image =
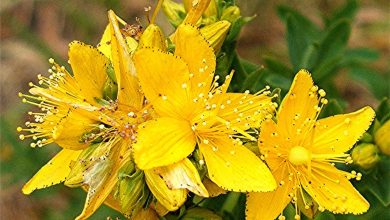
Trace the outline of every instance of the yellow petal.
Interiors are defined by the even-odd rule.
[[[265,117],[274,111],[274,107],[272,103],[271,98],[263,94],[257,95],[238,93],[226,93],[219,96],[222,98],[220,106],[223,105],[218,112],[218,116],[230,122],[232,127],[236,127],[241,129],[246,130],[250,128],[258,128]]]
[[[136,110],[141,110],[143,103],[143,95],[141,94],[137,78],[135,74],[134,64],[131,59],[131,55],[127,44],[120,30],[117,17],[114,12],[110,10],[108,13],[110,23],[111,41],[111,50],[112,62],[114,69],[118,85],[118,96],[119,108],[125,108],[127,105]]]
[[[270,191],[275,189],[276,185],[275,181],[271,173],[265,164],[253,153],[242,145],[234,145],[231,139],[222,137],[217,139],[211,140],[206,144],[203,142],[199,144],[200,150],[205,159],[208,171],[209,178],[219,186],[223,188],[231,191],[246,192],[250,191],[261,192]]]
[[[112,147],[113,150],[109,153],[109,158],[96,163],[85,175],[84,179],[86,184],[89,186],[86,200],[83,211],[76,219],[79,220],[88,218],[95,212],[111,193],[118,180],[118,172],[130,157],[128,150],[128,141],[121,141]]]
[[[210,2],[210,0],[200,0],[198,1],[191,1],[191,4],[189,8],[188,5],[189,5],[187,2],[186,10],[190,10],[189,11],[186,17],[183,22],[185,24],[196,24],[199,19],[200,19],[202,15],[206,10],[209,6]],[[188,2],[190,1],[185,1]]]
[[[111,193],[108,197],[107,195],[106,201],[105,199],[104,204],[113,209],[119,212],[121,212],[121,207],[119,201],[114,197],[114,193]]]
[[[337,115],[322,119],[316,122],[316,126],[314,130],[314,139],[312,152],[315,154],[333,154],[342,153],[347,151],[353,147],[353,146],[363,134],[369,127],[375,116],[375,113],[373,109],[369,107],[365,107],[357,111],[347,114]]]
[[[69,60],[71,64],[74,76],[76,80],[80,86],[81,92],[85,99],[91,103],[95,103],[95,98],[102,98],[104,85],[107,79],[106,71],[109,61],[99,50],[89,45],[86,45],[77,41],[73,41],[69,46]]]
[[[112,61],[112,57],[111,54],[112,50],[111,43],[111,39],[112,35],[111,30],[111,25],[113,25],[109,23],[106,27],[103,34],[101,39],[97,47],[100,52],[101,52],[108,58]],[[131,53],[137,48],[138,44],[138,42],[133,38],[129,36],[126,36],[125,40],[128,47],[130,53]]]
[[[209,196],[207,191],[200,178],[198,171],[189,159],[185,158],[185,159],[174,164],[162,167],[156,168],[155,171],[163,178],[167,185],[171,189],[187,189],[192,192],[200,196],[205,197]]]
[[[31,194],[34,190],[39,189],[45,188],[59,183],[64,181],[68,175],[71,170],[70,166],[72,162],[77,159],[81,151],[75,151],[71,150],[63,149],[44,166],[24,185],[22,190],[24,194]]]
[[[258,140],[258,144],[261,154],[268,156],[265,158],[268,165],[271,169],[278,167],[281,162],[286,158],[280,157],[277,153],[285,154],[292,147],[290,141],[285,137],[283,133],[278,131],[278,125],[271,119],[266,119],[261,125],[260,134]]]
[[[97,49],[101,52],[108,58],[111,60],[112,60],[111,57],[111,29],[110,24],[108,24],[105,29],[101,39],[97,47]]]
[[[223,189],[210,180],[209,178],[205,177],[203,181],[203,183],[208,192],[210,197],[214,197],[218,196],[222,194],[226,194],[227,192],[227,191]]]
[[[184,159],[191,153],[193,152],[195,145],[195,137],[191,128],[188,122],[170,118],[159,118],[157,119],[148,121],[140,125],[138,132],[137,142],[133,146],[135,162],[139,168],[144,170],[162,166],[169,165]]]
[[[53,128],[52,133],[52,137],[54,141],[63,148],[68,149],[75,150],[79,150],[88,147],[89,143],[83,143],[81,140],[82,135],[87,132],[91,130],[96,122],[93,120],[85,116],[74,111],[69,110],[67,114],[64,118],[58,120]],[[53,122],[47,119],[48,123]]]
[[[319,103],[319,98],[317,94],[318,87],[314,87],[313,81],[309,73],[305,70],[300,70],[296,75],[288,93],[281,103],[277,116],[278,126],[285,128],[281,132],[285,133],[287,137],[297,136],[297,128],[299,132],[303,133],[312,125],[317,113],[318,113],[316,107]],[[309,119],[310,121],[304,122]]]
[[[162,116],[178,117],[186,119],[195,114],[195,104],[188,94],[190,90],[188,69],[186,65],[180,58],[170,54],[168,54],[158,50],[146,49],[141,49],[135,53],[134,58],[135,63],[139,80],[146,97],[153,105],[158,114]]]
[[[208,42],[206,41],[197,28],[190,25],[180,25],[177,29],[174,40],[176,46],[175,51],[175,55],[181,57],[188,66],[189,72],[194,75],[191,78],[191,93],[195,96],[201,93],[206,94],[208,93],[213,79],[216,63],[216,59],[214,51]]]
[[[273,173],[275,178],[278,183],[276,190],[271,192],[251,192],[247,194],[246,211],[246,220],[255,220],[259,219],[270,220],[276,219],[283,211],[292,198],[287,195],[293,191],[294,182],[288,180],[288,175],[282,175],[289,173],[287,171],[283,172],[283,169],[287,169],[287,167],[283,165],[279,167],[279,170],[274,170]]]
[[[361,214],[367,211],[369,207],[369,203],[359,193],[348,180],[344,175],[344,173],[339,171],[334,167],[330,165],[321,163],[312,163],[312,178],[303,178],[302,184],[304,188],[317,203],[322,207],[334,213],[345,213]]]
[[[142,34],[142,35],[139,41],[139,48],[147,47],[151,47],[157,49],[159,49],[163,51],[166,51],[167,47],[166,43],[165,38],[160,27],[154,24],[149,24],[148,26]]]
[[[146,182],[150,190],[159,203],[161,203],[164,207],[170,211],[174,211],[178,209],[182,205],[183,205],[186,200],[187,194],[187,190],[181,189],[174,189],[172,190],[168,188],[164,180],[153,170],[145,170],[145,172]]]

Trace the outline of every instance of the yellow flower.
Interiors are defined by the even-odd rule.
[[[361,174],[354,171],[350,173],[338,170],[333,163],[351,163],[351,157],[346,153],[369,127],[374,117],[375,113],[369,106],[352,113],[334,116],[318,120],[317,118],[323,105],[327,103],[325,97],[325,91],[314,85],[310,75],[307,71],[301,70],[296,76],[290,89],[283,101],[276,116],[276,123],[270,119],[266,120],[261,126],[259,141],[259,147],[278,184],[276,191],[264,193],[249,193],[247,199],[247,219],[274,219],[280,215],[280,219],[285,219],[282,213],[287,204],[292,201],[296,208],[295,220],[300,218],[297,202],[302,197],[305,208],[310,209],[309,195],[319,206],[320,211],[328,210],[334,213],[345,213],[360,214],[368,210],[369,204],[355,189],[348,180],[352,178],[361,179]]]
[[[141,124],[138,131],[137,142],[134,146],[134,156],[137,166],[144,170],[154,169],[163,166],[169,166],[189,156],[195,149],[197,144],[201,154],[201,159],[197,161],[199,166],[206,164],[209,178],[222,188],[237,191],[269,191],[275,188],[275,182],[267,167],[249,150],[243,146],[239,138],[254,139],[246,130],[254,127],[258,127],[261,121],[275,109],[270,97],[260,92],[254,95],[226,92],[233,74],[227,76],[224,84],[220,86],[217,81],[219,76],[214,77],[216,62],[214,52],[195,27],[187,24],[179,26],[175,34],[175,54],[167,53],[155,48],[145,48],[135,52],[134,61],[141,86],[148,101],[152,103],[155,111],[160,117]]]
[[[53,67],[48,71],[52,74],[48,77],[39,76],[39,85],[31,84],[30,95],[20,94],[25,102],[38,106],[43,111],[38,113],[29,113],[35,117],[35,122],[28,122],[25,129],[18,127],[19,132],[25,131],[33,133],[29,135],[20,135],[21,140],[30,136],[36,141],[32,146],[42,146],[54,142],[60,145],[63,149],[34,175],[23,188],[23,193],[28,194],[32,193],[35,189],[39,189],[63,182],[70,187],[83,187],[88,193],[84,209],[77,219],[85,219],[92,215],[103,202],[131,218],[136,219],[140,216],[148,216],[157,218],[152,211],[144,210],[145,206],[150,199],[152,193],[157,204],[161,204],[166,210],[171,211],[178,209],[186,200],[188,189],[196,194],[207,197],[208,193],[202,183],[198,172],[194,166],[187,158],[167,167],[161,167],[157,170],[147,170],[141,172],[136,168],[131,168],[132,159],[131,148],[136,136],[138,124],[142,123],[155,117],[150,104],[144,100],[144,96],[140,89],[131,56],[136,47],[128,37],[122,35],[117,21],[123,22],[110,10],[109,15],[110,22],[97,49],[79,42],[70,43],[69,60],[73,71],[73,75],[50,59]],[[109,71],[114,71],[114,79],[118,85],[117,97],[110,99],[103,96],[107,80],[113,80],[108,78]]]

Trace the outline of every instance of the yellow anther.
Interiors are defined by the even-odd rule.
[[[325,97],[326,96],[326,92],[322,89],[321,88],[318,92],[321,97]]]

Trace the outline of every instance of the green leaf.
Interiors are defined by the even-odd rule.
[[[243,26],[252,20],[257,16],[255,15],[251,17],[241,17],[237,19],[233,22],[230,30],[227,36],[225,41],[229,43],[231,42],[235,42],[236,41]]]
[[[299,69],[303,68],[302,64],[303,56],[304,58],[304,53],[307,49],[314,41],[316,39],[313,35],[309,33],[305,23],[300,23],[300,18],[293,14],[288,14],[286,21],[287,31],[286,35],[290,60],[293,66],[295,72],[299,70]]]
[[[325,77],[330,78],[328,74],[332,73],[329,70],[333,71],[340,62],[342,56],[347,45],[351,30],[350,22],[346,20],[340,20],[340,21],[331,26],[327,31],[324,38],[320,43],[318,51],[318,56],[316,64],[314,68],[313,74],[315,79],[319,80]]]
[[[350,20],[354,19],[354,18],[359,7],[358,2],[355,0],[348,0],[344,6],[339,8],[333,12],[331,16],[325,20],[326,27],[327,26],[329,26],[341,19],[346,19]]]
[[[320,44],[319,52],[320,52],[319,60],[327,59],[328,58],[333,57],[342,53],[345,49],[346,48],[351,31],[351,26],[349,21],[347,20],[340,20],[340,21],[331,26],[327,31],[324,38]]]
[[[362,184],[366,185],[366,188],[381,202],[383,206],[388,207],[390,204],[390,188],[388,184],[389,184],[390,180],[390,158],[388,157],[383,157],[377,166],[377,171],[368,176],[366,176],[362,180]]]
[[[342,114],[344,109],[343,108],[336,99],[330,99],[321,112],[319,118],[323,118],[339,114]]]
[[[204,208],[194,208],[192,209],[188,209],[187,211],[181,219],[184,220],[222,220],[222,217],[216,214],[212,211]]]
[[[271,71],[277,74],[282,75],[288,77],[293,77],[294,73],[294,71],[289,67],[283,63],[274,58],[267,56],[266,55],[263,59],[265,63],[267,68]]]
[[[378,119],[381,123],[382,124],[387,121],[390,117],[390,101],[388,97],[384,97],[379,104],[376,111],[376,119]]]
[[[249,61],[245,59],[241,58],[239,58],[240,60],[240,62],[244,70],[247,74],[251,73],[257,70],[260,67],[256,64],[252,63]]]
[[[232,91],[239,91],[242,87],[243,82],[244,82],[248,75],[245,71],[238,56],[236,52],[233,52],[233,57],[231,65],[231,69],[235,71],[230,86],[229,90]]]
[[[278,15],[283,22],[286,23],[289,16],[293,16],[301,27],[307,30],[303,33],[308,35],[312,38],[316,38],[319,36],[320,32],[320,28],[316,25],[310,20],[294,9],[288,6],[282,5],[277,7],[277,11]]]
[[[355,48],[351,49],[347,49],[344,55],[343,62],[350,63],[361,62],[376,61],[378,58],[379,60],[379,52],[373,49],[367,48]]]
[[[384,75],[384,76],[381,75],[377,72],[367,67],[361,66],[355,66],[350,69],[349,74],[351,78],[356,80],[362,83],[367,86],[372,93],[379,99],[380,99],[385,96],[389,96],[390,87],[389,84],[389,76]]]
[[[313,68],[313,75],[314,80],[320,84],[324,81],[328,80],[333,79],[332,76],[336,74],[340,66],[340,61],[342,57],[343,56],[339,55],[328,59],[327,60],[323,60],[319,65]]]
[[[303,60],[304,54],[310,45],[319,39],[320,35],[320,28],[309,20],[309,19],[301,14],[295,10],[287,6],[279,6],[277,10],[278,14],[281,19],[286,25],[287,32],[286,34],[286,38],[288,45],[288,49],[291,62],[295,72],[302,68],[308,68],[305,66],[303,66]]]
[[[267,74],[264,80],[271,88],[281,88],[284,92],[288,91],[289,88],[291,84],[292,80],[291,78],[288,78],[284,76],[273,74]]]
[[[248,76],[243,83],[242,86],[241,92],[248,90],[253,93],[254,93],[264,88],[265,86],[265,85],[262,80],[265,76],[265,75],[269,74],[269,71],[263,68],[258,68],[258,69],[249,74],[248,75]]]

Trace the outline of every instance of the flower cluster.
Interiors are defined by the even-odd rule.
[[[108,12],[109,23],[99,44],[95,47],[76,41],[69,44],[69,61],[72,72],[50,59],[49,77],[38,75],[38,84],[30,83],[30,95],[20,93],[22,101],[38,107],[39,112],[29,112],[33,119],[25,123],[25,128],[19,127],[20,139],[32,138],[31,147],[42,147],[51,143],[57,144],[63,149],[35,174],[23,188],[25,194],[62,182],[68,187],[82,187],[87,193],[84,209],[77,219],[87,219],[104,203],[132,219],[155,219],[181,207],[190,193],[203,197],[212,197],[228,191],[247,192],[247,219],[265,219],[284,218],[282,211],[290,201],[296,206],[296,220],[302,211],[316,206],[320,211],[329,210],[335,213],[364,213],[370,205],[353,187],[348,180],[352,178],[361,179],[361,173],[348,173],[337,169],[333,163],[351,163],[351,157],[346,153],[368,128],[374,116],[373,110],[367,107],[353,113],[316,120],[322,107],[326,103],[325,92],[314,85],[309,73],[303,70],[297,74],[289,92],[274,116],[277,106],[268,87],[253,94],[228,92],[229,85],[234,75],[233,71],[222,79],[216,71],[217,61],[216,56],[232,24],[226,19],[219,21],[205,18],[214,10],[210,0],[194,1],[184,9],[170,1],[160,1],[145,30],[129,25],[111,11]],[[165,37],[161,30],[154,22],[158,9],[161,5],[178,26],[171,36]],[[174,15],[175,10],[188,10],[187,16],[180,23]],[[256,143],[257,139],[261,155],[256,154],[246,147],[245,143]],[[225,16],[230,16],[231,7]]]

